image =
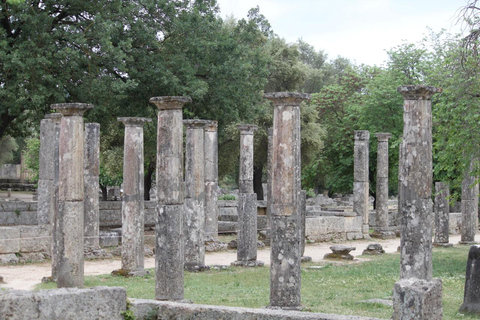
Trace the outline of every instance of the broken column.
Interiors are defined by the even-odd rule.
[[[217,127],[218,125],[216,121],[209,121],[204,130],[204,143],[205,169],[205,239],[208,240],[218,241],[218,207],[217,203],[218,193],[218,144]]]
[[[369,162],[369,138],[370,136],[369,131],[363,130],[356,130],[354,133],[355,140],[354,149],[354,184],[353,188],[354,198],[353,209],[357,216],[362,216],[362,233],[365,238],[369,238]]]
[[[84,169],[85,198],[84,203],[84,242],[85,250],[92,249],[99,249],[99,175],[100,138],[100,124],[96,123],[85,123],[85,139],[84,144],[85,148]]]
[[[404,122],[403,139],[400,162],[403,172],[398,174],[402,177],[400,186],[402,212],[400,214],[402,231],[401,242],[400,281],[395,284],[394,291],[394,310],[393,319],[427,319],[423,316],[427,315],[429,319],[442,319],[442,307],[441,303],[442,289],[441,279],[432,279],[432,237],[433,215],[431,195],[432,187],[432,128],[431,97],[436,93],[440,93],[441,89],[429,86],[415,86],[399,86],[398,91],[404,98]]]
[[[449,202],[448,198],[450,193],[448,184],[441,182],[436,182],[435,185],[434,212],[435,218],[435,232],[433,246],[440,247],[440,246],[445,247],[453,246],[454,245],[449,243]]]
[[[377,169],[376,192],[376,223],[375,230],[372,236],[379,238],[386,239],[395,238],[395,233],[389,229],[388,206],[388,176],[389,172],[388,141],[391,137],[391,133],[375,133],[378,140],[377,155]]]
[[[47,118],[40,121],[40,138],[39,161],[38,199],[38,203],[37,214],[38,224],[50,224],[53,218],[54,208],[54,169],[55,163],[54,159],[55,147],[55,125],[53,120]]]
[[[156,184],[157,194],[156,223],[155,235],[156,239],[155,256],[155,300],[182,300],[184,295],[184,243],[183,226],[184,204],[183,159],[183,135],[182,108],[185,103],[192,102],[189,97],[174,96],[152,97],[149,101],[158,107]]]
[[[59,236],[57,236],[58,228],[57,229],[58,221],[58,191],[59,169],[59,147],[60,125],[61,120],[62,116],[60,113],[52,113],[45,116],[46,119],[51,119],[54,125],[53,150],[53,161],[54,167],[52,196],[53,198],[53,210],[50,223],[51,227],[52,244],[51,248],[52,278],[55,282],[57,278],[58,262],[58,248],[57,250]]]
[[[310,95],[300,93],[278,92],[265,94],[265,97],[273,102],[274,106],[272,149],[273,161],[272,159],[271,215],[272,230],[271,243],[270,290],[270,306],[276,308],[295,309],[300,307],[301,301],[301,247],[300,243],[301,229],[299,195],[301,188],[300,184],[299,169],[300,127],[300,104],[303,100],[310,99]]]
[[[240,132],[240,154],[239,177],[238,216],[237,243],[237,260],[231,264],[237,266],[253,267],[258,266],[263,266],[263,261],[257,261],[257,196],[253,191],[253,168],[254,164],[253,160],[254,148],[254,132],[258,126],[249,124],[236,125]]]
[[[122,270],[129,275],[142,276],[146,274],[144,267],[144,142],[143,127],[146,122],[151,122],[150,118],[127,117],[117,119],[125,125],[124,146],[123,187],[122,214]]]
[[[205,269],[205,247],[204,243],[205,233],[205,167],[204,142],[204,127],[210,122],[206,120],[183,120],[186,127],[185,175],[185,220],[184,224],[185,246],[185,269],[192,271],[196,271]]]
[[[84,128],[83,113],[89,109],[94,108],[92,104],[72,103],[54,104],[50,107],[62,114],[59,141],[59,166],[57,236],[59,237],[57,250],[58,254],[57,287],[83,287],[84,283],[84,200]]]
[[[462,182],[462,197],[461,202],[462,218],[461,239],[460,244],[475,244],[475,235],[478,228],[478,201],[479,187],[477,182],[476,184],[476,177],[471,175],[472,169],[473,171],[474,162],[472,161],[467,172],[465,172],[464,178]]]
[[[460,313],[465,313],[480,314],[480,246],[476,245],[470,246],[466,268],[466,276],[464,292],[464,299],[462,304],[459,310]]]

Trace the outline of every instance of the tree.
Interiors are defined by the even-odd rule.
[[[11,163],[12,160],[13,162],[14,156],[14,152],[18,149],[18,145],[14,138],[8,135],[1,137],[0,140],[0,165],[5,164]]]

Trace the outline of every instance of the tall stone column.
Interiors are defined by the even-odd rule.
[[[369,140],[370,136],[369,131],[363,130],[357,130],[354,134],[355,139],[354,148],[354,187],[353,185],[354,198],[353,209],[357,216],[362,216],[362,232],[365,238],[368,238],[369,228]]]
[[[83,287],[84,283],[84,163],[84,128],[83,113],[89,109],[94,108],[92,104],[70,103],[54,104],[50,107],[62,114],[59,141],[59,163],[58,206],[57,228],[58,244],[57,250],[58,254],[57,287]]]
[[[249,124],[236,125],[240,132],[240,155],[239,178],[238,218],[237,261],[233,262],[232,265],[250,267],[263,266],[263,262],[257,260],[257,197],[253,190],[254,142],[254,132],[258,126]]]
[[[267,227],[266,236],[264,241],[266,245],[270,245],[271,241],[271,230],[272,226],[271,222],[272,198],[272,189],[273,167],[273,128],[268,128],[268,139],[267,162],[267,207],[266,211],[267,219]]]
[[[185,267],[187,270],[196,271],[205,269],[205,247],[204,243],[205,233],[205,213],[204,209],[205,199],[205,170],[204,137],[204,128],[210,122],[206,120],[183,120],[186,127],[185,175],[185,220],[184,224],[185,246]]]
[[[440,93],[441,89],[429,86],[415,86],[399,86],[398,91],[404,98],[404,122],[403,139],[400,162],[403,172],[399,174],[402,178],[400,186],[401,200],[401,223],[402,227],[401,246],[400,276],[401,280],[394,285],[394,312],[393,319],[404,319],[406,314],[415,314],[419,320],[423,310],[432,310],[431,319],[441,319],[442,315],[441,298],[442,287],[440,279],[432,279],[432,237],[433,215],[431,195],[432,191],[432,126],[431,97],[436,93]]]
[[[461,239],[460,244],[475,244],[475,235],[478,228],[478,204],[479,186],[476,182],[476,177],[471,175],[471,171],[473,170],[474,162],[472,161],[469,168],[465,173],[464,178],[462,182],[462,197],[461,202],[462,218]]]
[[[150,98],[150,102],[156,105],[158,109],[156,184],[157,188],[156,229],[155,235],[156,239],[155,258],[155,299],[160,300],[182,300],[184,295],[184,242],[183,227],[184,205],[183,158],[183,135],[182,108],[185,103],[191,102],[190,97],[170,96]]]
[[[454,245],[449,243],[449,203],[448,199],[450,193],[448,184],[441,182],[435,182],[435,200],[434,204],[435,224],[435,234],[434,239],[433,246],[441,247],[448,247]]]
[[[391,137],[391,133],[375,133],[378,140],[377,155],[377,170],[376,193],[376,225],[375,230],[372,236],[384,239],[388,239],[395,238],[395,233],[389,228],[388,209],[388,183],[389,168],[388,141]]]
[[[84,143],[85,149],[84,153],[85,157],[84,162],[84,182],[85,186],[84,217],[84,242],[85,250],[92,249],[99,249],[99,187],[100,159],[100,124],[96,123],[85,123],[85,138]]]
[[[37,214],[38,224],[50,224],[53,218],[54,208],[54,169],[55,163],[54,159],[55,147],[55,125],[53,120],[47,118],[40,121],[40,139],[39,162],[38,198]]]
[[[59,236],[57,236],[58,214],[58,191],[59,169],[59,147],[60,125],[62,115],[59,113],[50,113],[45,116],[46,119],[51,119],[54,125],[53,150],[53,163],[54,167],[52,195],[53,199],[53,211],[51,217],[52,217],[50,222],[51,226],[52,245],[51,247],[52,278],[55,282],[57,280],[58,260],[58,242]]]
[[[301,230],[301,220],[299,196],[301,190],[299,173],[300,123],[300,104],[303,100],[310,99],[310,95],[306,94],[285,92],[265,93],[265,97],[273,102],[274,106],[273,133],[273,159],[271,204],[272,224],[270,277],[270,307],[299,309],[301,302],[301,246],[300,242]]]
[[[218,241],[218,206],[217,204],[218,196],[218,140],[217,129],[218,125],[216,121],[211,121],[205,126],[204,133],[204,140],[205,172],[205,234],[206,240]]]
[[[143,127],[146,122],[152,122],[149,118],[128,117],[117,120],[125,124],[124,147],[123,184],[122,217],[122,270],[128,272],[129,275],[142,276],[146,274],[144,267],[144,140]]]

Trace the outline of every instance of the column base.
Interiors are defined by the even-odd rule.
[[[442,283],[440,279],[433,279],[430,281],[413,278],[401,280],[394,284],[393,301],[393,306],[394,312],[391,320],[410,319],[442,319],[443,312],[442,307]]]
[[[249,261],[236,261],[231,263],[231,266],[238,267],[262,267],[264,266],[264,262],[262,261],[256,260],[253,260]]]
[[[308,256],[302,256],[301,259],[301,263],[311,262],[312,261],[312,257]]]
[[[185,263],[184,268],[185,271],[194,272],[201,272],[205,271],[210,270],[210,268],[209,266],[196,264],[191,264]]]
[[[392,239],[396,238],[396,236],[395,232],[391,231],[386,231],[376,230],[370,235],[372,238],[387,239]]]
[[[436,247],[453,247],[453,244],[449,243],[439,243],[433,242],[433,246]]]

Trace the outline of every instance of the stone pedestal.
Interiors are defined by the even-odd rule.
[[[388,239],[395,238],[395,233],[389,228],[388,211],[388,183],[389,168],[388,141],[391,137],[391,133],[375,133],[378,140],[377,157],[377,169],[376,192],[376,223],[375,230],[372,236],[383,239]]]
[[[52,277],[55,282],[57,280],[58,260],[58,239],[61,238],[57,235],[58,229],[57,227],[58,223],[58,191],[59,169],[59,148],[60,126],[61,119],[62,115],[59,113],[46,114],[45,118],[53,120],[55,133],[54,136],[54,147],[53,145],[54,153],[53,161],[54,165],[53,186],[52,194],[53,200],[53,209],[52,218],[50,223],[51,227],[52,244],[51,248]]]
[[[184,225],[185,247],[185,269],[193,271],[205,269],[205,246],[204,242],[205,238],[205,180],[204,127],[210,123],[206,120],[184,120],[183,122],[186,127],[185,173],[185,218]]]
[[[401,280],[394,285],[393,299],[394,303],[393,305],[394,311],[392,320],[423,320],[442,319],[443,314],[442,303],[442,283],[440,279],[434,279],[429,281],[412,278]]]
[[[125,124],[124,149],[123,184],[122,217],[122,270],[130,275],[141,276],[145,274],[144,265],[144,146],[143,125],[147,122],[151,122],[150,118],[142,118],[132,117],[130,118],[119,118],[117,120]]]
[[[434,204],[435,222],[435,232],[433,246],[442,247],[452,246],[454,245],[449,243],[449,192],[449,186],[442,182],[435,182],[435,200]]]
[[[479,186],[475,182],[475,177],[470,174],[473,168],[473,162],[472,162],[469,169],[465,174],[464,178],[462,182],[462,198],[461,202],[462,218],[461,239],[460,244],[475,244],[475,235],[478,228],[478,202]]]
[[[57,287],[83,287],[84,283],[84,172],[84,130],[83,113],[94,106],[89,104],[70,103],[68,104],[55,104],[50,107],[57,110],[62,116],[60,125],[59,150],[58,216],[57,220],[58,251]]]
[[[84,144],[85,148],[84,157],[84,174],[85,193],[84,210],[84,242],[85,250],[92,249],[99,249],[99,172],[100,162],[99,158],[100,154],[100,124],[96,123],[85,123],[85,137]]]
[[[184,205],[183,158],[183,135],[182,108],[185,103],[191,102],[190,97],[166,96],[150,98],[150,102],[158,106],[157,147],[157,169],[156,173],[157,199],[155,230],[156,243],[155,252],[155,299],[160,300],[183,300],[184,284],[184,242],[183,227]]]
[[[301,299],[301,243],[300,239],[301,233],[301,218],[299,196],[301,188],[300,165],[300,103],[306,99],[310,99],[309,94],[283,92],[265,94],[265,97],[274,103],[274,111],[272,145],[272,157],[271,218],[272,227],[271,240],[270,293],[270,307],[291,309],[300,307]]]
[[[218,197],[218,142],[217,127],[218,125],[216,121],[211,121],[205,126],[204,133],[204,145],[205,167],[205,238],[210,241],[218,241],[218,207],[217,203]]]
[[[365,130],[357,130],[354,134],[355,139],[354,150],[354,183],[353,190],[354,196],[353,209],[357,216],[362,216],[363,221],[362,230],[364,237],[369,238],[369,183],[369,143],[370,133]]]
[[[480,314],[480,246],[476,245],[470,247],[470,249],[466,266],[466,275],[464,295],[464,300],[458,312],[465,313],[469,313]]]

